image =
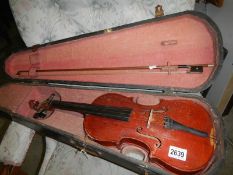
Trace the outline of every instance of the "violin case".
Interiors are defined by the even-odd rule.
[[[223,55],[223,48],[221,35],[217,27],[209,17],[201,13],[189,11],[135,23],[79,36],[26,49],[12,54],[4,61],[4,77],[1,81],[0,92],[0,110],[13,120],[52,138],[70,145],[80,150],[84,148],[87,153],[112,162],[138,173],[143,174],[214,174],[223,160],[224,150],[222,119],[215,110],[199,93],[210,86],[220,69]],[[91,104],[97,98],[105,94],[118,94],[131,98],[133,103],[148,106],[155,106],[160,104],[161,100],[170,101],[187,100],[199,105],[210,118],[211,123],[206,123],[206,119],[202,121],[202,113],[192,117],[180,116],[183,121],[187,119],[186,125],[193,127],[200,125],[199,130],[204,129],[210,124],[212,128],[207,138],[201,138],[197,135],[173,129],[165,129],[161,125],[161,132],[154,132],[155,137],[163,136],[160,140],[162,146],[167,140],[171,141],[170,149],[163,150],[163,161],[152,162],[143,156],[138,159],[131,155],[138,153],[137,145],[126,142],[127,148],[123,151],[116,147],[103,145],[88,137],[85,133],[83,123],[84,119],[83,114],[64,110],[55,110],[50,117],[43,119],[32,118],[35,112],[29,105],[30,100],[44,101],[53,93],[59,94],[61,100],[65,101]],[[195,153],[197,161],[210,152],[205,149],[205,145],[199,145],[199,138],[212,145],[211,155],[202,167],[192,169],[186,162],[190,159],[192,152],[199,148],[200,154]],[[196,110],[174,103],[174,115],[180,111],[187,111],[186,115]],[[171,156],[171,147],[182,154],[184,160],[179,155]],[[182,134],[186,137],[180,142],[176,140],[176,134]],[[108,135],[114,132],[110,126]],[[173,162],[179,167],[172,167]]]

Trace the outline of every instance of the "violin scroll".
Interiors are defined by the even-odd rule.
[[[56,93],[54,93],[50,95],[49,98],[48,98],[44,101],[40,103],[39,101],[35,100],[30,100],[29,103],[29,107],[34,110],[37,112],[33,115],[34,120],[35,119],[45,119],[49,117],[53,114],[54,110],[54,109],[51,104],[52,104],[53,101],[59,99],[60,101],[60,96]]]

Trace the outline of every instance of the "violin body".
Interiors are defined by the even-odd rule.
[[[150,106],[135,103],[132,98],[123,96],[118,94],[113,94],[109,93],[101,96],[96,99],[93,104],[114,106],[119,107],[127,107],[133,109],[128,122],[105,118],[92,115],[87,115],[84,120],[84,130],[89,137],[95,141],[105,146],[109,146],[114,147],[122,151],[125,145],[132,145],[139,148],[148,154],[147,161],[158,165],[174,172],[186,174],[187,173],[195,173],[202,170],[207,166],[213,155],[216,147],[214,137],[215,133],[212,119],[208,112],[199,104],[191,100],[167,100],[161,99],[159,104]],[[208,137],[202,137],[188,132],[164,127],[164,118],[167,116],[180,123],[189,127],[208,133]]]

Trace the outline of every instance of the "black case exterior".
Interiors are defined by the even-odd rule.
[[[198,12],[188,11],[180,13],[166,16],[154,19],[151,19],[140,22],[135,23],[122,26],[111,29],[113,31],[146,23],[162,20],[167,18],[174,17],[185,14],[189,14],[200,17],[207,21],[211,26],[216,31],[219,43],[218,43],[219,57],[219,64],[217,69],[213,77],[200,88],[191,90],[183,89],[143,86],[144,85],[139,86],[123,84],[112,84],[85,82],[69,81],[49,80],[27,79],[12,78],[4,72],[4,76],[0,81],[0,86],[4,86],[9,83],[10,84],[15,84],[31,86],[42,86],[63,87],[67,88],[90,89],[96,89],[116,91],[134,92],[143,93],[155,94],[167,96],[177,96],[197,99],[208,105],[211,110],[215,116],[218,116],[217,121],[217,126],[219,131],[218,135],[219,145],[216,152],[218,152],[211,168],[206,171],[205,174],[215,174],[222,162],[224,156],[223,125],[222,119],[215,109],[208,104],[203,98],[193,94],[193,93],[202,91],[209,87],[214,80],[219,71],[220,70],[223,58],[223,49],[221,33],[216,25],[210,18],[205,15]],[[127,157],[119,153],[114,152],[109,149],[102,146],[99,146],[87,144],[82,140],[80,140],[73,135],[65,132],[45,125],[39,124],[32,119],[25,117],[13,112],[6,108],[0,107],[0,112],[1,116],[4,116],[13,120],[14,121],[24,125],[38,132],[42,135],[47,136],[69,145],[80,150],[84,148],[86,152],[90,154],[104,159],[126,168],[131,170],[140,174],[146,174],[150,175],[155,174],[169,174],[161,169],[156,168],[149,164],[138,160]],[[46,47],[46,46],[68,41],[96,35],[104,33],[106,31],[99,31],[97,32],[91,33],[54,42],[29,48],[26,50],[36,50],[37,48]]]

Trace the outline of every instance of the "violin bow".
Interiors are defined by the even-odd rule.
[[[63,69],[40,69],[34,70],[37,75],[43,75],[41,76],[52,75],[47,73],[56,73],[53,75],[56,75],[60,73],[66,73],[64,72],[71,73],[81,75],[91,75],[101,73],[99,74],[110,73],[108,74],[115,73],[135,73],[135,71],[139,71],[143,73],[169,73],[167,74],[174,73],[202,73],[204,67],[213,67],[216,65],[212,64],[205,64],[185,65],[172,65],[166,64],[168,65],[155,65],[143,66],[123,67],[109,67],[83,68]],[[30,72],[30,70],[21,70],[16,73],[16,75],[21,76],[28,76]],[[185,69],[185,71],[178,71],[178,69]]]

